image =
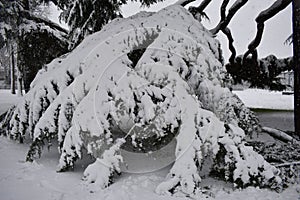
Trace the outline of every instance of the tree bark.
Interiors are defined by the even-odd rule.
[[[292,2],[293,8],[293,49],[294,69],[294,113],[295,131],[299,136],[300,134],[300,1],[298,0],[293,0],[293,4]]]
[[[22,84],[23,80],[22,76],[23,77],[21,70],[17,67],[18,71],[17,72],[17,92],[18,90],[17,95],[20,96],[18,97],[23,96],[23,89]]]
[[[16,94],[15,81],[15,63],[14,52],[14,48],[12,43],[11,45],[11,50],[10,48],[11,53],[10,51],[11,55],[11,92],[12,94]]]

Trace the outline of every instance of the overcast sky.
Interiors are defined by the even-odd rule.
[[[292,56],[292,45],[284,45],[284,42],[292,32],[292,18],[291,5],[265,23],[265,29],[262,40],[258,49],[259,57],[264,57],[268,55],[273,54],[279,58],[290,56]],[[251,0],[243,7],[238,11],[232,20],[229,25],[235,40],[234,44],[238,54],[244,53],[247,49],[248,44],[254,39],[256,32],[256,26],[255,19],[261,10],[268,8],[276,0]],[[136,13],[141,10],[156,11],[173,3],[177,0],[166,0],[165,2],[154,5],[149,8],[140,8],[140,4],[131,2],[122,8],[123,16],[127,17]],[[219,8],[223,0],[213,0],[210,5],[206,8],[205,12],[209,17],[211,21],[203,21],[203,24],[209,29],[214,27],[218,23],[220,15],[219,14]],[[217,37],[221,42],[225,59],[229,59],[230,53],[227,47],[227,39],[220,31]],[[197,0],[194,4],[198,5],[201,0]],[[232,0],[230,5],[236,1]]]

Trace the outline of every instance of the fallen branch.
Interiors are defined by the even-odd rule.
[[[272,128],[268,127],[262,127],[262,130],[267,133],[273,137],[281,140],[285,142],[299,143],[300,142],[296,140],[296,139],[289,135],[284,132],[277,129]]]
[[[296,162],[284,163],[276,165],[274,166],[277,167],[282,167],[294,165],[300,165],[300,161],[294,161]]]

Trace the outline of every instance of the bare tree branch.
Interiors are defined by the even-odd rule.
[[[221,17],[220,21],[216,27],[211,30],[210,30],[213,35],[215,35],[221,30],[226,36],[228,40],[229,44],[229,48],[231,52],[231,56],[229,60],[229,62],[233,63],[235,59],[236,53],[236,52],[235,48],[233,44],[234,40],[231,33],[230,29],[227,27],[231,20],[238,10],[248,2],[248,0],[236,0],[229,10],[227,16],[226,13],[226,9],[228,5],[230,0],[223,0],[222,4],[220,8],[220,15]]]
[[[245,58],[251,54],[253,54],[260,43],[262,38],[262,36],[264,29],[264,22],[271,18],[284,9],[293,1],[291,0],[278,0],[274,3],[268,8],[260,13],[256,19],[257,27],[257,31],[255,39],[248,45],[248,49],[244,56],[243,60],[245,60]]]
[[[196,1],[194,0],[179,0],[175,3],[173,4],[176,5],[180,5],[184,7],[185,6],[192,2]]]
[[[219,23],[220,23],[225,20],[226,16],[226,9],[228,4],[230,0],[223,0],[223,2],[220,9],[220,14],[221,18]]]
[[[249,0],[236,0],[234,4],[231,7],[228,12],[227,16],[222,20],[222,18],[221,19],[221,20],[216,27],[211,30],[210,30],[213,35],[216,35],[219,31],[228,26],[228,25],[233,17],[239,9],[245,5],[248,1]],[[222,6],[225,6],[225,10],[228,3],[224,2],[228,0],[224,0],[222,4],[221,9],[221,13],[222,11]],[[222,17],[222,15],[220,16]]]
[[[212,0],[203,0],[199,6],[197,7],[198,11],[203,12],[204,10],[209,4]]]
[[[209,19],[207,15],[206,15],[204,11],[205,9],[209,4],[212,0],[203,0],[199,6],[197,7],[192,7],[192,6],[188,9],[191,14],[198,20],[201,21],[201,17],[203,17],[203,16],[208,19]]]
[[[231,63],[234,63],[236,55],[236,51],[234,46],[233,44],[234,40],[231,33],[230,29],[228,27],[224,27],[226,28],[222,29],[222,31],[226,36],[228,40],[229,44],[229,50],[231,51],[231,55],[229,59],[230,64]]]

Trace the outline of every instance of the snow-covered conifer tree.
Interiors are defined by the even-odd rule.
[[[15,110],[10,120],[8,134],[15,139],[31,137],[33,141],[27,159],[31,161],[40,150],[43,144],[57,138],[60,152],[59,170],[63,171],[75,166],[76,160],[82,157],[82,149],[86,148],[89,154],[96,158],[95,162],[89,165],[84,172],[84,180],[98,188],[103,188],[112,183],[114,176],[122,172],[120,163],[126,163],[121,150],[124,149],[141,152],[155,151],[166,145],[172,140],[176,140],[175,157],[174,163],[165,181],[158,185],[156,192],[161,194],[177,192],[187,194],[195,193],[201,186],[201,175],[202,167],[209,164],[210,172],[226,180],[233,182],[236,187],[245,187],[249,185],[268,187],[280,187],[281,180],[277,169],[268,163],[245,142],[245,137],[259,131],[259,126],[255,116],[227,87],[230,81],[225,69],[219,42],[184,8],[174,5],[155,13],[143,12],[126,19],[115,19],[100,31],[87,37],[82,43],[69,54],[54,60],[39,72],[32,84],[32,88]]]

